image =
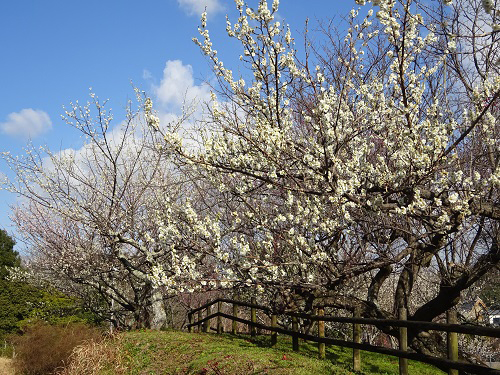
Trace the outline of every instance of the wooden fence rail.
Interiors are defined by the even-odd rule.
[[[217,333],[222,333],[222,317],[232,321],[232,333],[237,334],[237,322],[247,325],[251,334],[255,337],[257,329],[271,331],[271,345],[275,346],[278,333],[291,336],[294,352],[299,350],[299,338],[318,343],[319,358],[325,358],[325,344],[353,348],[353,369],[359,372],[361,364],[359,351],[362,350],[399,357],[400,375],[408,375],[408,369],[407,360],[409,359],[426,363],[447,369],[450,375],[463,371],[474,374],[500,375],[500,371],[487,367],[458,360],[458,350],[456,334],[461,333],[500,338],[500,328],[471,326],[455,324],[454,318],[453,314],[448,314],[448,321],[454,324],[413,321],[406,320],[406,311],[399,311],[400,320],[359,318],[359,311],[354,311],[354,318],[325,316],[322,308],[318,309],[315,315],[290,312],[279,314],[292,317],[292,331],[277,326],[277,315],[268,307],[256,304],[254,297],[250,303],[228,299],[218,298],[188,312],[188,329],[191,333],[194,327],[202,328],[203,333],[210,331],[210,320],[217,319]],[[407,328],[413,329],[443,331],[448,333],[448,358],[441,358],[407,351]],[[361,324],[380,326],[399,327],[399,349],[393,349],[361,343]],[[348,341],[325,337],[324,322],[352,323],[353,327],[353,341]],[[298,318],[300,318],[318,322],[318,336],[298,331]],[[271,326],[256,322],[256,310],[262,310],[271,315]],[[251,308],[251,320],[244,319],[238,316],[238,306]],[[222,303],[233,304],[233,316],[222,312]],[[211,309],[213,305],[217,305],[217,311],[212,313]],[[198,318],[195,322],[192,320],[197,314]]]

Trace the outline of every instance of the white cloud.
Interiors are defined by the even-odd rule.
[[[27,139],[28,138],[34,138],[52,128],[52,123],[48,114],[41,110],[36,110],[29,108],[23,109],[19,112],[13,112],[9,114],[6,122],[0,123],[0,128],[3,133],[9,135]]]
[[[180,108],[184,103],[188,105],[197,104],[210,99],[210,89],[208,85],[203,83],[200,85],[194,85],[193,71],[191,65],[183,65],[182,61],[178,60],[169,60],[166,64],[161,81],[159,86],[153,86],[158,101],[163,105],[169,105],[175,108]]]
[[[214,14],[223,10],[224,8],[220,2],[220,0],[177,0],[180,7],[189,15],[195,15],[200,16],[205,10],[210,15]]]

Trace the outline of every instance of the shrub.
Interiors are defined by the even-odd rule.
[[[21,373],[29,375],[35,375],[52,374],[67,365],[71,354],[75,348],[85,342],[99,342],[102,338],[102,332],[96,328],[80,323],[74,323],[66,325],[50,325],[43,323],[38,323],[27,327],[23,335],[14,339],[14,343],[16,354],[14,361],[15,368]]]

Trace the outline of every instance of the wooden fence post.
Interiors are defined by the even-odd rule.
[[[313,333],[316,328],[317,324],[317,321],[315,320],[310,320],[309,323],[309,327],[306,331],[306,333],[310,332]],[[313,315],[318,315],[318,308],[313,308]],[[308,341],[304,339],[305,343],[306,342]]]
[[[458,334],[455,332],[447,332],[448,359],[454,361],[458,361]],[[457,324],[457,312],[451,309],[447,311],[447,324]],[[449,369],[448,374],[451,375],[458,375],[459,371],[456,369]]]
[[[232,334],[235,335],[237,334],[237,322],[238,321],[234,320],[232,322]],[[234,303],[233,304],[233,316],[237,318],[238,316],[238,305]]]
[[[221,334],[223,330],[222,323],[222,318],[221,316],[217,316],[217,333],[220,334]],[[218,301],[218,306],[217,304],[218,309],[218,313],[221,313],[222,311],[222,301]]]
[[[358,349],[353,349],[353,371],[361,371],[361,363],[360,350]],[[353,323],[353,342],[356,343],[361,343],[361,325],[358,323]],[[360,308],[358,305],[354,310],[353,317],[355,318],[359,318],[361,314],[360,312]]]
[[[202,332],[204,327],[204,323],[202,324],[198,324],[197,326],[198,332]],[[202,319],[202,310],[199,310],[198,313],[198,321],[199,323]]]
[[[276,346],[277,342],[277,333],[276,331],[272,331],[271,334],[271,346],[274,347]],[[277,317],[276,313],[273,312],[272,316],[271,314],[271,327],[277,327]]]
[[[204,331],[209,333],[211,328],[210,321],[211,320],[207,320],[204,324],[203,332]],[[210,316],[211,314],[211,305],[208,305],[206,309],[206,317]]]
[[[295,334],[292,336],[293,350],[294,351],[299,351],[299,339],[297,335]],[[296,333],[298,332],[298,318],[295,316],[293,316],[292,319],[292,329],[294,333]]]
[[[325,336],[325,324],[324,320],[318,320],[317,325],[318,323],[318,334],[319,338],[324,338]],[[325,359],[325,353],[326,355],[325,348],[325,343],[324,343],[319,342],[318,345],[319,355],[319,359]],[[318,315],[320,316],[324,316],[324,307],[323,309],[322,307],[318,309]]]
[[[188,328],[188,332],[191,333],[193,332],[193,327],[191,325],[193,321],[192,314],[191,312],[188,312],[188,322],[189,326]]]
[[[402,351],[407,352],[408,348],[407,341],[407,327],[399,327],[399,349]],[[399,357],[399,375],[408,375],[408,359]],[[399,320],[406,321],[407,319],[407,311],[405,307],[401,307],[399,310]]]
[[[255,307],[251,307],[251,321],[252,323],[256,323],[257,322],[256,313],[256,309]],[[254,337],[256,336],[256,327],[252,325],[250,328],[251,336]],[[251,298],[251,302],[254,306],[256,303],[256,298],[254,297]]]

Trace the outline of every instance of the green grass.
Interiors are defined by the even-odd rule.
[[[262,336],[252,339],[247,336],[241,336],[189,333],[174,331],[159,332],[149,331],[124,332],[120,344],[121,357],[128,374],[233,374],[237,375],[248,374],[315,374],[355,374],[351,371],[352,349],[327,346],[326,360],[318,360],[317,355],[317,344],[300,342],[300,353],[292,352],[291,338],[280,337],[276,348],[270,348],[270,337]],[[398,374],[398,362],[397,358],[362,351],[362,374]],[[413,375],[445,374],[434,367],[417,362],[409,361],[409,373]]]

